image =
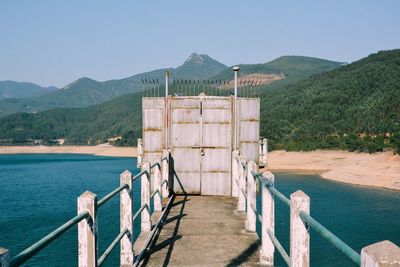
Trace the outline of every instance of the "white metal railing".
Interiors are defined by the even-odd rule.
[[[120,243],[120,266],[137,266],[140,262],[143,255],[159,227],[172,201],[173,197],[172,182],[173,176],[171,176],[173,165],[173,160],[168,150],[164,149],[162,157],[160,161],[152,165],[147,162],[142,162],[141,167],[141,172],[134,176],[127,170],[120,174],[120,186],[112,191],[101,199],[97,200],[96,194],[87,191],[78,197],[77,202],[78,206],[77,215],[14,257],[10,257],[9,250],[0,247],[0,267],[18,266],[24,263],[37,254],[44,248],[74,226],[78,224],[78,266],[93,267],[101,266],[118,243]],[[98,225],[97,212],[99,208],[111,199],[118,194],[120,194],[120,232],[99,258],[98,254]],[[141,232],[150,232],[141,251],[137,256],[133,249],[134,242],[133,237],[133,223],[139,216],[141,214]],[[141,207],[133,215],[133,184],[141,178]],[[150,203],[153,198],[154,211],[163,211],[160,217],[154,227],[152,227],[150,209]],[[163,210],[162,203],[162,198],[170,197],[168,202]]]
[[[391,266],[400,266],[400,248],[390,241],[383,241],[364,247],[361,251],[361,255],[355,251],[326,228],[310,215],[310,199],[303,191],[299,190],[295,192],[288,198],[280,192],[274,186],[274,176],[271,172],[267,171],[261,174],[258,170],[257,164],[253,161],[246,162],[243,157],[239,155],[238,151],[233,151],[232,158],[232,195],[238,197],[237,210],[246,212],[246,222],[245,227],[247,231],[256,232],[256,222],[259,221],[261,225],[261,239],[260,264],[267,266],[274,266],[274,252],[276,248],[288,266],[295,267],[303,267],[310,266],[310,240],[309,229],[311,228],[334,246],[358,266],[366,267]],[[290,210],[290,253],[286,252],[275,235],[275,198],[283,202]],[[261,187],[261,207],[257,208],[256,198],[257,186]]]

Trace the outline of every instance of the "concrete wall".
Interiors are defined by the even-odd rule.
[[[259,98],[238,98],[239,128],[239,151],[241,156],[243,156],[246,161],[253,161],[259,163],[259,136],[260,106],[260,102]]]

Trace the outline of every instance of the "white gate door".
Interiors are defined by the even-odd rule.
[[[231,161],[232,129],[232,111],[231,98],[227,97],[205,97],[201,99],[201,112],[200,116],[201,128],[201,173],[201,195],[231,195]]]
[[[175,192],[183,192],[182,187],[186,193],[208,195],[231,195],[231,155],[232,133],[232,109],[231,98],[227,97],[219,97],[197,96],[195,97],[175,97],[171,99],[171,142],[172,154],[174,158],[175,170],[177,175],[174,185]]]

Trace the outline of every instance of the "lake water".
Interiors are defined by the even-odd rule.
[[[119,175],[125,168],[137,174],[135,158],[120,158],[62,154],[29,154],[27,155],[0,155],[0,246],[11,249],[12,255],[18,253],[56,228],[72,217],[76,215],[76,198],[87,189],[93,192],[101,198],[113,189],[119,186]],[[287,196],[296,190],[301,189],[311,197],[311,215],[335,233],[357,251],[368,244],[388,239],[400,246],[400,193],[395,191],[347,185],[322,179],[317,176],[277,173],[276,178],[276,187]],[[27,262],[24,266],[77,266],[77,231],[74,227]],[[119,232],[119,198],[115,197],[99,209],[99,254],[101,254]],[[353,266],[341,253],[311,230],[311,256],[312,266]],[[276,200],[276,235],[289,252],[289,209]],[[119,246],[106,261],[106,266],[118,266]],[[139,209],[140,181],[134,183],[135,209]],[[285,266],[281,258],[276,254],[276,266]],[[138,235],[140,225],[138,220],[134,226]]]

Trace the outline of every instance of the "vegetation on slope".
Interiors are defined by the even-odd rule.
[[[25,98],[30,97],[37,96],[51,92],[56,90],[59,88],[53,87],[55,86],[47,87],[42,87],[38,85],[31,83],[27,82],[5,81],[0,81],[0,100],[4,99],[15,98]]]
[[[240,68],[239,75],[242,76],[255,73],[268,74],[283,74],[284,79],[277,81],[275,81],[267,86],[260,89],[263,91],[281,88],[285,86],[306,78],[312,75],[337,68],[345,63],[326,60],[317,58],[300,56],[282,56],[270,62],[261,64],[242,64],[238,65]],[[211,79],[220,80],[232,80],[232,68],[229,68],[218,74]]]
[[[20,99],[6,99],[0,102],[0,117],[19,112],[26,112],[33,113],[59,107],[86,107],[92,105],[101,103],[122,95],[141,91],[143,88],[141,80],[147,78],[157,79],[162,84],[164,81],[164,74],[166,70],[170,71],[172,76],[187,79],[208,79],[228,67],[206,55],[200,55],[193,53],[182,65],[175,69],[171,68],[165,69],[161,69],[139,74],[123,79],[100,82],[87,78],[81,78],[69,84],[60,90],[39,96]]]
[[[61,108],[40,112],[35,114],[19,113],[10,115],[0,120],[0,141],[4,144],[25,144],[30,140],[43,140],[45,144],[55,143],[51,141],[61,138],[65,138],[65,144],[70,144],[93,145],[107,142],[108,138],[113,137],[122,136],[123,140],[118,143],[122,145],[132,145],[136,144],[136,139],[141,136],[141,93],[137,93],[119,97],[104,103],[84,108]]]
[[[261,135],[268,138],[272,149],[301,150],[311,150],[321,148],[339,148],[373,152],[392,147],[400,153],[400,49],[378,53],[348,65],[316,75],[278,90],[266,90],[261,96]],[[122,136],[122,140],[117,141],[117,145],[134,145],[137,138],[141,137],[141,93],[125,95],[99,105],[77,109],[56,109],[34,114],[14,114],[0,120],[0,141],[11,143],[20,143],[30,139],[40,139],[49,140],[65,137],[68,144],[95,144],[104,143],[110,137]]]
[[[328,72],[321,73],[277,91],[269,91],[261,96],[261,134],[269,138],[272,149],[301,150],[312,150],[320,148],[342,148],[369,152],[380,151],[387,147],[394,147],[399,153],[400,123],[400,50],[392,50],[377,53],[353,63]]]

